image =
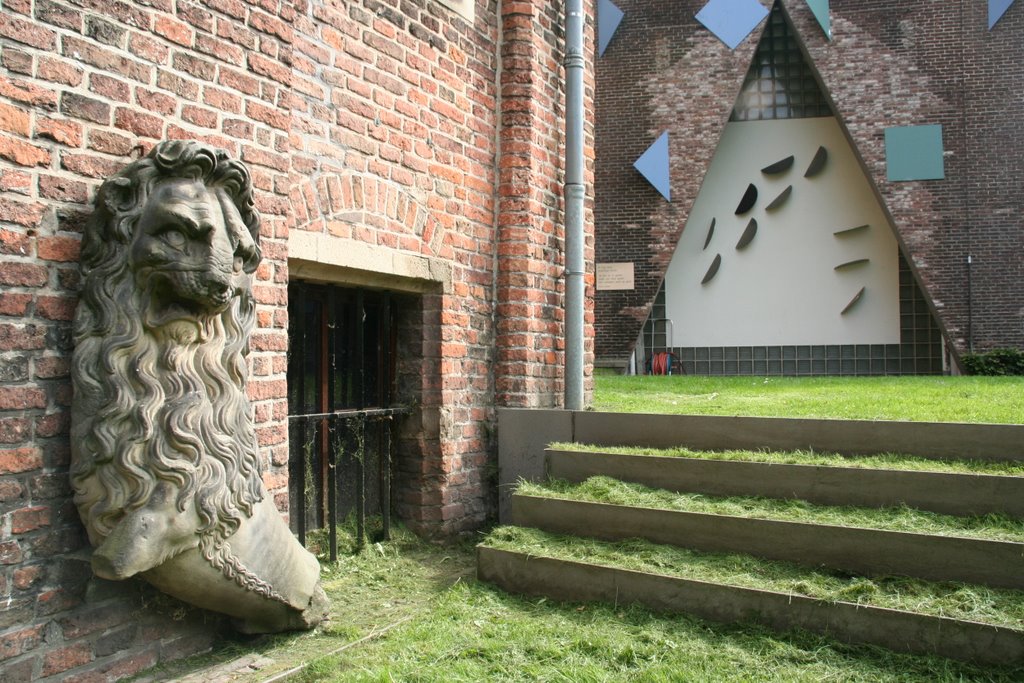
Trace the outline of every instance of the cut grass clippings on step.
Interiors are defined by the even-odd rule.
[[[555,442],[548,447],[555,450],[608,453],[617,453],[628,455],[689,458],[707,460],[721,460],[781,464],[878,469],[905,470],[911,471],[1019,476],[1024,476],[1024,461],[939,460],[894,454],[855,457],[809,451],[791,451],[785,452],[738,450],[716,451],[703,451],[680,447],[664,449],[641,447],[614,446],[610,447],[578,443]]]
[[[392,529],[397,540],[367,545],[360,553],[344,555],[335,566],[325,564],[324,586],[332,600],[331,623],[312,632],[246,639],[245,646],[222,647],[196,664],[196,681],[211,680],[201,676],[214,663],[255,652],[270,662],[258,671],[237,670],[225,679],[237,683],[257,683],[302,664],[306,666],[287,681],[477,683],[481,681],[697,681],[704,682],[761,681],[781,683],[831,681],[874,683],[881,681],[952,683],[970,680],[1003,683],[1024,680],[1024,670],[970,665],[941,658],[898,654],[876,647],[850,646],[799,630],[780,635],[762,627],[719,625],[680,615],[659,615],[639,607],[569,604],[512,596],[471,578],[474,552],[469,545],[441,546],[420,540],[401,529]]]
[[[810,597],[828,602],[848,602],[979,622],[1017,629],[1024,629],[1024,591],[1003,589],[951,582],[936,582],[904,577],[854,577],[838,572],[810,569],[792,563],[759,559],[741,554],[701,552],[635,539],[613,543],[547,533],[538,530],[514,527],[500,527],[489,534],[484,544],[493,548],[689,579]]]
[[[443,546],[423,541],[401,525],[391,525],[391,541],[369,542],[357,553],[353,524],[338,528],[340,557],[336,563],[330,563],[324,555],[320,555],[322,585],[331,602],[329,619],[313,631],[257,636],[231,635],[210,653],[172,663],[147,672],[157,680],[181,680],[191,683],[201,683],[210,680],[207,674],[211,669],[228,672],[224,679],[236,683],[256,683],[307,664],[341,648],[350,646],[364,638],[384,637],[389,628],[431,611],[435,600],[452,585],[473,575],[475,567],[472,545]],[[306,536],[312,550],[326,549],[326,530],[318,530]],[[240,665],[254,655],[259,659],[259,669]],[[371,529],[380,527],[380,519],[369,518],[366,526]],[[286,680],[303,680],[304,673]]]
[[[908,377],[774,377],[626,376],[601,374],[594,377],[593,410],[607,412],[838,419],[986,423],[1024,423],[1024,377]]]
[[[763,627],[718,625],[681,615],[662,615],[634,606],[564,604],[551,600],[516,597],[472,580],[459,583],[438,597],[429,612],[363,646],[315,662],[301,681],[478,683],[482,681],[631,681],[657,683],[674,681],[715,682],[752,681],[775,683],[835,681],[873,683],[888,681],[953,683],[971,680],[1005,683],[1020,679],[1021,669],[974,666],[940,658],[898,654],[877,647],[849,646],[799,630],[779,635]]]
[[[516,492],[534,496],[687,512],[841,526],[1024,543],[1024,521],[995,514],[971,517],[960,517],[928,512],[905,507],[877,508],[814,505],[800,500],[736,496],[724,497],[672,492],[619,481],[609,477],[594,476],[579,484],[572,484],[562,481],[549,481],[542,484],[521,481]]]

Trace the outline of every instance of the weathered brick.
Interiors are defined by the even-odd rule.
[[[7,632],[0,640],[0,660],[5,660],[31,650],[38,646],[42,641],[44,633],[44,624],[39,624]]]
[[[40,258],[49,261],[58,261],[62,262],[73,261],[77,261],[80,249],[80,241],[78,237],[64,236],[54,236],[50,237],[41,237],[37,239],[37,252]]]
[[[5,48],[0,56],[0,64],[13,73],[29,76],[33,76],[33,55],[10,46]]]
[[[21,562],[24,555],[17,540],[8,541],[0,542],[0,565],[8,565],[17,564]]]
[[[191,101],[196,101],[200,90],[199,86],[194,82],[169,71],[159,70],[157,78],[157,83],[158,87],[177,96],[179,99],[183,99]]]
[[[172,64],[177,70],[182,71],[194,77],[207,81],[212,81],[216,75],[217,67],[215,63],[198,57],[189,53],[179,51],[172,56]]]
[[[18,383],[23,383],[29,380],[29,370],[28,357],[24,355],[7,356],[0,363],[0,381],[13,384]]]
[[[25,489],[17,479],[0,479],[0,503],[14,503],[24,500],[25,494]],[[0,594],[4,594],[1,590]]]
[[[152,111],[165,115],[170,115],[174,113],[177,107],[177,101],[172,97],[162,93],[146,90],[142,88],[136,88],[136,100],[140,106],[148,110]],[[117,125],[117,115],[125,116],[119,112],[115,112],[115,125]],[[130,114],[132,110],[128,110]]]
[[[21,108],[10,105],[0,102],[0,130],[17,134],[23,137],[27,137],[30,132],[30,119],[28,111]]]
[[[32,175],[24,170],[12,169],[0,169],[0,192],[10,192],[28,196],[31,192],[32,182]],[[20,244],[10,244],[0,241],[0,253],[19,253],[24,254],[28,252],[20,250]]]
[[[46,394],[43,390],[29,387],[6,387],[0,386],[0,410],[23,410],[37,408],[45,408],[47,404]],[[0,472],[10,465],[4,458],[4,456],[0,456]],[[10,471],[24,471],[16,469]],[[9,457],[14,458],[14,454]]]
[[[84,70],[72,61],[58,57],[39,56],[36,76],[47,81],[70,86],[78,86],[84,81]]]
[[[215,111],[191,105],[184,105],[182,109],[181,115],[184,120],[192,124],[206,128],[216,128],[218,115]]]
[[[36,421],[36,435],[41,438],[48,438],[68,432],[70,420],[66,413],[51,413],[38,418]],[[36,375],[41,378],[51,378],[44,375]],[[66,372],[60,376],[66,376]]]
[[[65,152],[61,156],[61,167],[66,170],[93,178],[105,178],[115,173],[123,167],[124,163],[116,160],[104,158],[93,154],[77,154]]]
[[[83,125],[75,121],[50,119],[45,117],[37,116],[35,127],[35,137],[49,139],[70,147],[80,147],[83,139]]]
[[[209,33],[214,30],[214,15],[210,12],[204,9],[197,3],[183,1],[178,4],[179,15],[188,23],[204,32]]]
[[[39,202],[21,201],[0,197],[0,221],[5,221],[26,227],[33,228],[37,227],[46,209],[45,205]],[[0,264],[0,283],[6,282],[6,276],[3,271],[14,264]]]
[[[0,449],[0,473],[5,475],[31,471],[42,467],[42,451],[38,448],[30,447],[11,449]],[[3,394],[14,390],[6,388],[0,388],[0,400],[3,400]],[[37,407],[44,407],[36,405],[25,405],[24,408]],[[4,409],[16,408],[20,406],[12,405]]]
[[[56,44],[56,35],[53,31],[25,19],[6,13],[0,14],[0,36],[43,50],[53,50]]]
[[[82,182],[56,176],[44,175],[39,177],[38,188],[40,198],[80,203],[86,202],[88,198],[88,185]]]
[[[129,38],[128,47],[132,54],[151,62],[158,64],[166,64],[169,58],[170,50],[165,44],[141,33],[133,33]]]
[[[30,246],[30,238],[25,232],[6,229],[0,229],[0,254],[5,254],[25,256],[28,255]],[[8,189],[13,189],[14,186],[8,186]]]
[[[16,444],[26,440],[30,436],[31,430],[31,419],[24,417],[6,417],[0,419],[0,443],[9,444]]]
[[[35,0],[35,17],[40,21],[77,32],[81,32],[83,24],[82,13],[79,9],[48,0]]]
[[[99,45],[93,42],[67,35],[61,37],[61,55],[81,61],[107,72],[121,75],[137,82],[148,82],[151,76],[152,70],[151,66],[128,57],[122,51]]]
[[[109,124],[111,116],[111,106],[105,102],[74,93],[66,92],[61,95],[61,113],[70,116],[102,124]]]
[[[101,43],[110,46],[123,48],[126,44],[127,30],[115,24],[97,16],[89,16],[86,19],[86,29],[85,34]]]
[[[36,564],[37,565],[24,566],[14,571],[12,577],[14,586],[16,589],[24,591],[30,588],[36,583],[42,580],[45,575],[45,570],[43,566]]]
[[[36,302],[36,312],[37,316],[48,320],[69,321],[73,319],[76,304],[75,300],[63,297],[47,296],[39,296]]]
[[[20,139],[0,134],[0,157],[21,166],[43,166],[50,164],[50,152]]]
[[[0,351],[18,351],[43,349],[46,345],[46,331],[44,327],[31,324],[23,325],[2,322],[0,326]]]
[[[131,87],[127,82],[101,74],[94,73],[89,78],[89,90],[94,93],[104,98],[121,102],[129,102],[131,97]]]
[[[56,109],[57,104],[57,93],[53,90],[0,75],[0,96],[16,101],[50,110]]]
[[[176,44],[187,47],[192,45],[194,33],[194,30],[186,24],[171,17],[159,15],[155,19],[153,29],[156,34],[161,36]]]
[[[93,150],[107,154],[122,156],[128,155],[134,146],[134,140],[126,136],[108,131],[100,130],[94,130],[89,133],[87,147]]]
[[[92,659],[92,654],[88,643],[77,643],[50,651],[44,656],[41,674],[45,676],[52,676],[89,663]]]

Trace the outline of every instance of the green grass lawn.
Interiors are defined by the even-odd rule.
[[[1024,423],[1024,377],[880,377],[858,378],[821,377],[770,377],[630,376],[599,374],[594,377],[593,409],[597,411],[678,414],[862,419],[991,423]]]
[[[900,654],[869,646],[848,646],[802,631],[778,634],[761,627],[719,625],[682,615],[661,615],[639,607],[563,603],[508,594],[473,579],[475,563],[473,544],[439,545],[426,542],[399,528],[392,542],[369,545],[358,554],[344,555],[335,566],[324,565],[324,586],[332,601],[332,619],[314,632],[236,639],[208,655],[150,674],[159,680],[182,678],[189,683],[213,680],[255,683],[292,670],[289,681],[426,682],[547,681],[730,682],[737,681],[800,682],[1010,682],[1024,680],[1024,670],[970,665],[941,658]],[[782,569],[777,582],[799,582],[798,591],[857,602],[864,593],[897,593],[891,600],[923,601],[915,581],[860,585],[833,579],[808,579],[805,572],[790,576]],[[1021,612],[998,594],[982,607],[968,606],[992,623],[1017,623]],[[687,553],[638,542],[629,559],[635,563],[668,562],[660,555]],[[513,545],[528,543],[532,532],[516,530]],[[733,560],[731,571],[748,571],[751,560]]]
[[[185,681],[259,681],[303,666],[289,681],[694,681],[865,681],[1024,681],[1024,670],[973,666],[940,658],[896,654],[880,648],[847,646],[804,632],[777,634],[756,626],[721,626],[684,616],[659,615],[637,607],[564,604],[509,595],[475,580],[473,545],[442,546],[424,542],[399,529],[391,542],[367,545],[360,553],[346,555],[335,565],[324,564],[323,583],[332,601],[332,619],[314,632],[232,640],[204,658],[176,665],[155,677],[186,676]],[[1024,423],[1024,378],[769,378],[629,377],[595,376],[594,409],[602,411],[1008,423]],[[1012,624],[1021,617],[1012,605],[991,618]],[[822,582],[821,592],[846,589]]]

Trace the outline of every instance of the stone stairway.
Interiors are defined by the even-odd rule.
[[[511,496],[510,524],[537,532],[529,549],[501,540],[501,530],[478,547],[478,577],[510,591],[568,601],[638,602],[658,611],[681,612],[720,622],[757,622],[780,630],[803,628],[847,642],[875,644],[901,651],[939,655],[986,664],[1024,665],[1024,611],[1008,619],[986,620],[947,614],[942,609],[918,610],[911,604],[879,606],[849,590],[852,599],[821,598],[801,589],[800,571],[856,587],[883,585],[893,577],[914,577],[925,592],[953,603],[971,589],[994,595],[1005,604],[1024,604],[1024,527],[1014,520],[1024,519],[1024,477],[995,467],[964,472],[937,462],[903,470],[837,465],[804,465],[718,459],[711,453],[692,458],[546,448],[544,456],[548,477],[558,484],[532,484]],[[713,570],[706,576],[696,569],[736,555],[753,557],[771,573],[779,567],[797,577],[782,589],[755,580],[729,581]],[[659,547],[683,548],[694,560],[669,560],[638,568],[628,552],[615,551],[616,544],[633,543],[642,538],[655,553]],[[566,539],[595,539],[593,547],[612,549],[594,553],[560,550]],[[938,526],[924,533],[913,528],[916,511],[929,511]],[[624,491],[622,501],[587,493],[594,489]],[[845,518],[873,520],[872,514],[889,522],[846,524]],[[780,507],[798,507],[798,519],[777,512]]]

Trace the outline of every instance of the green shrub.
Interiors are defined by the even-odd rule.
[[[966,372],[971,375],[1003,376],[1008,375],[1024,375],[1024,351],[1008,348],[1006,349],[998,349],[984,353],[966,354],[962,359]]]

